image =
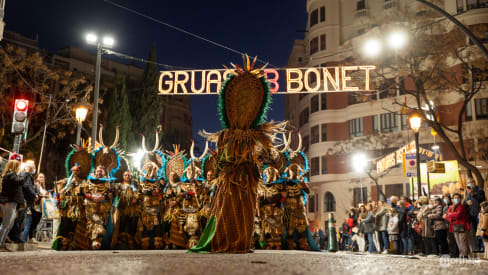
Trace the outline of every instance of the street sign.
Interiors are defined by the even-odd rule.
[[[435,160],[433,160],[428,162],[427,163],[427,171],[430,173],[445,173],[445,163],[439,162],[435,162]]]
[[[23,155],[16,153],[10,153],[9,158],[9,160],[16,160],[22,163],[23,159]]]
[[[416,154],[414,153],[408,153],[406,154],[405,155],[405,159],[404,163],[405,169],[404,168],[405,173],[405,177],[409,178],[412,177],[416,177],[417,175],[417,167]]]

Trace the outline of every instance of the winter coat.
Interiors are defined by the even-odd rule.
[[[479,222],[476,234],[476,236],[488,238],[488,212],[480,212],[479,217]],[[485,247],[485,249],[488,249],[488,248]]]
[[[407,219],[407,213],[408,209],[405,207],[399,207],[398,214],[398,226],[401,238],[402,237],[407,237],[408,232]]]
[[[362,228],[364,233],[374,233],[376,227],[375,226],[375,217],[373,213],[371,212],[369,212],[364,220],[362,220]]]
[[[468,214],[470,218],[476,218],[480,212],[480,210],[481,210],[479,201],[477,200],[475,196],[468,193],[467,192],[464,202]],[[472,204],[470,206],[465,202],[469,200],[470,200]]]
[[[469,231],[470,227],[468,220],[467,213],[465,208],[461,203],[459,204],[450,206],[446,214],[446,218],[449,222],[449,232],[454,232],[453,228],[454,228],[453,224],[459,225],[457,224],[461,225],[464,224],[465,231]]]
[[[388,234],[393,234],[397,235],[400,233],[398,225],[399,221],[399,219],[398,215],[394,215],[396,216],[390,217],[387,228]]]
[[[439,204],[432,209],[430,214],[428,214],[428,218],[432,220],[433,222],[433,227],[434,231],[441,230],[446,230],[447,228],[445,222],[446,221],[442,218],[443,214],[443,208],[441,204]]]
[[[24,181],[24,177],[20,176],[13,172],[9,172],[3,177],[2,184],[2,190],[1,197],[6,198],[6,202],[15,202],[20,205],[20,204],[24,204],[24,196],[22,188]]]
[[[433,210],[428,207],[428,205],[426,205],[422,207],[417,217],[418,221],[422,220],[422,229],[421,236],[425,238],[435,238],[435,232],[433,228],[433,221],[428,216],[432,211]]]
[[[34,184],[34,180],[32,174],[31,174],[27,172],[21,172],[23,173],[18,174],[24,178],[24,179],[22,187],[24,198],[29,206],[33,205],[37,196],[38,196],[38,192]]]
[[[388,208],[384,207],[379,210],[378,211],[375,216],[376,226],[376,230],[379,231],[385,231],[387,230],[388,220],[388,216],[386,215],[387,211],[387,209]]]

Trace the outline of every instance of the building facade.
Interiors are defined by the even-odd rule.
[[[94,79],[95,73],[96,55],[81,48],[71,46],[52,52],[48,52],[39,48],[38,43],[38,39],[32,39],[11,31],[5,29],[5,42],[26,49],[27,52],[42,52],[46,64],[64,69],[70,71],[83,74],[90,79]],[[164,96],[161,118],[159,123],[164,126],[164,130],[163,135],[169,133],[178,133],[179,139],[186,142],[192,139],[192,119],[190,105],[190,98],[183,96]],[[102,56],[101,65],[101,89],[107,89],[113,86],[115,75],[118,73],[124,73],[127,77],[127,81],[137,86],[143,75],[144,69],[131,63],[125,64]],[[154,123],[156,128],[158,123]]]
[[[393,195],[410,195],[409,181],[404,176],[401,167],[394,168],[385,176],[378,179],[378,188],[366,173],[354,172],[352,160],[353,154],[344,149],[355,141],[371,137],[372,142],[366,143],[363,150],[369,156],[378,156],[377,148],[382,147],[381,153],[391,152],[414,140],[412,131],[408,129],[407,117],[400,114],[401,106],[393,103],[407,97],[398,90],[392,89],[382,89],[373,93],[368,101],[359,101],[349,93],[331,93],[287,95],[285,99],[285,118],[303,134],[303,150],[307,154],[311,168],[310,175],[311,194],[309,199],[308,210],[309,220],[323,228],[327,226],[328,213],[333,213],[339,226],[346,218],[348,208],[370,200],[386,199],[379,196],[382,192],[387,198]],[[396,9],[402,5],[411,5],[420,13],[425,12],[428,8],[412,0],[363,0],[353,1],[331,0],[307,0],[306,7],[309,16],[304,39],[295,41],[288,60],[288,67],[320,67],[343,65],[355,55],[353,49],[359,48],[367,36],[379,31],[377,26]],[[466,113],[467,127],[472,138],[475,151],[481,151],[488,142],[485,136],[479,134],[488,124],[488,89],[485,87],[468,105]],[[437,4],[468,26],[479,24],[488,24],[488,1],[480,0],[446,0]],[[452,116],[448,111],[461,105],[456,98],[446,94],[440,101],[439,109],[444,110],[442,120],[456,122],[457,118]],[[430,128],[424,127],[420,130],[420,143],[423,148],[431,150],[435,142]],[[474,157],[472,163],[482,170],[486,177],[487,166],[486,157]],[[445,145],[437,140],[440,152],[445,160],[454,159],[453,155]],[[485,35],[483,42],[488,43],[488,34]],[[382,140],[376,140],[380,135]]]

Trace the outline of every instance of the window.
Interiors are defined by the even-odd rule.
[[[324,34],[322,35],[320,35],[320,49],[321,51],[326,50],[326,35]]]
[[[484,81],[488,80],[488,70],[484,70],[477,68],[473,68],[472,71],[473,77],[472,75],[473,81],[478,82]]]
[[[385,187],[385,195],[388,199],[389,198],[392,196],[402,196],[403,194],[403,187],[404,185],[400,183],[401,184],[386,184]]]
[[[316,176],[320,174],[320,158],[318,157],[313,157],[315,158],[311,158],[311,176]]]
[[[314,144],[319,142],[320,141],[319,134],[319,125],[318,125],[311,127],[311,144]]]
[[[310,42],[310,55],[314,54],[314,53],[318,52],[319,46],[319,42],[318,37],[313,38]]]
[[[473,9],[484,8],[488,8],[488,0],[466,0],[466,4],[467,10]]]
[[[316,195],[312,194],[311,193],[308,197],[308,209],[309,213],[313,213],[317,210],[315,208],[316,200]]]
[[[367,1],[363,0],[359,0],[357,3],[357,10],[362,10],[366,8],[365,2]]]
[[[389,113],[385,114],[382,114],[380,115],[381,119],[381,132],[393,132],[398,130],[398,126],[397,122],[396,113]]]
[[[348,95],[348,105],[351,105],[361,103],[361,101],[360,97],[356,94],[352,92],[349,92]]]
[[[307,108],[303,110],[300,114],[299,123],[299,127],[301,127],[307,123],[308,123],[309,115],[309,109]]]
[[[373,117],[372,115],[373,123],[373,133],[378,133],[379,131],[378,119],[378,115],[374,115]]]
[[[327,109],[326,102],[326,93],[322,93],[320,96],[321,100],[321,110],[325,110]]]
[[[478,99],[475,99],[474,101],[475,105],[475,109],[476,119],[480,120],[481,119],[488,119],[488,98],[482,98]]]
[[[406,114],[402,114],[401,117],[401,130],[407,130],[408,128],[408,123],[407,116]]]
[[[326,10],[325,6],[324,6],[320,8],[320,22],[322,22],[326,21]]]
[[[321,140],[322,142],[326,142],[327,140],[327,124],[322,124],[321,127]]]
[[[315,95],[311,98],[310,103],[311,104],[310,109],[311,113],[315,113],[315,112],[319,111],[319,98],[318,100],[319,95]]]
[[[330,192],[326,192],[324,195],[324,212],[332,212],[336,211],[336,202],[334,197],[332,193]]]
[[[318,9],[314,10],[313,10],[310,15],[310,27],[314,26],[314,25],[318,24]]]
[[[322,156],[321,159],[321,174],[327,174],[327,156]]]
[[[472,121],[473,117],[472,119],[472,106],[471,101],[469,101],[466,106],[465,113],[466,119],[464,120],[468,121]]]
[[[358,137],[363,135],[363,118],[355,118],[357,119],[350,120],[349,123],[349,129],[350,137]]]
[[[309,135],[305,135],[307,136],[304,136],[302,141],[303,143],[303,149],[302,151],[306,153],[308,152],[310,142],[309,141]]]
[[[361,193],[361,188],[354,188],[353,191],[353,195],[354,205],[356,206],[360,203],[366,203],[367,201],[367,187],[363,187]]]
[[[464,8],[463,7],[463,0],[456,0],[457,12],[460,13],[458,12],[463,12]]]

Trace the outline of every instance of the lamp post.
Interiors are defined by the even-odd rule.
[[[366,155],[363,153],[358,153],[353,156],[352,162],[355,170],[360,173],[364,171],[364,169],[366,166],[367,162]],[[360,177],[361,202],[364,204],[364,198],[362,180],[362,173]]]
[[[82,124],[86,117],[88,110],[84,105],[80,105],[80,106],[76,108],[75,112],[76,114],[77,126],[76,145],[81,145],[81,132]]]
[[[97,133],[98,117],[98,107],[99,95],[101,58],[103,47],[112,47],[114,44],[114,39],[108,36],[104,37],[102,41],[99,40],[96,34],[90,33],[86,35],[86,39],[87,43],[92,44],[97,46],[97,55],[95,71],[95,81],[93,114],[92,129],[92,135],[91,140],[92,138],[91,146],[93,150],[95,149],[96,137]]]
[[[415,113],[413,113],[409,118],[410,127],[414,132],[415,139],[416,153],[416,161],[417,175],[417,179],[418,197],[420,197],[421,193],[421,184],[420,163],[420,159],[419,150],[420,152],[419,145],[419,131],[421,127],[422,119],[419,114]]]

